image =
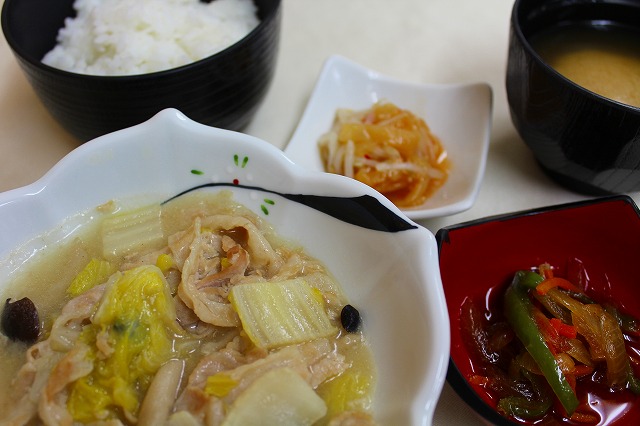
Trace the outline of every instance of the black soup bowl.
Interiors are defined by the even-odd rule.
[[[45,65],[40,61],[56,44],[56,37],[66,18],[75,16],[74,0],[4,0],[1,17],[4,36],[33,89],[53,117],[69,132],[83,142],[114,131],[141,123],[165,108],[176,108],[193,120],[211,126],[232,130],[242,130],[250,122],[264,98],[274,76],[280,36],[281,16],[281,0],[254,0],[260,24],[239,41],[216,54],[183,66],[153,73],[121,76],[97,76],[68,72]]]
[[[615,194],[640,190],[640,107],[606,97],[577,84],[552,68],[534,48],[536,37],[553,32],[558,34],[567,29],[585,29],[602,36],[615,32],[628,34],[640,40],[640,2],[627,0],[516,0],[512,10],[506,78],[506,88],[511,117],[515,127],[544,171],[559,184],[576,192],[593,195]],[[640,48],[636,44],[636,59],[640,62]]]

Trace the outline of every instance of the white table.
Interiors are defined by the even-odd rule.
[[[332,54],[339,54],[386,75],[413,82],[436,83],[487,82],[492,86],[494,98],[492,134],[486,173],[477,201],[468,211],[452,216],[421,221],[423,225],[435,233],[440,227],[490,215],[579,200],[587,197],[562,189],[543,174],[513,127],[509,115],[504,85],[510,14],[513,1],[503,0],[284,0],[281,46],[275,78],[267,97],[254,120],[245,131],[284,149],[300,117],[325,59]],[[48,115],[23,76],[3,37],[0,42],[0,192],[33,182],[79,143]],[[478,425],[482,423],[446,383],[434,419],[434,425]],[[629,194],[639,203],[640,193]]]

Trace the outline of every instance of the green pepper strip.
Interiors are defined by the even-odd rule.
[[[498,409],[512,416],[520,419],[529,420],[539,419],[541,417],[551,408],[552,404],[550,400],[536,401],[531,401],[524,397],[516,396],[508,396],[500,399],[498,403]]]
[[[521,374],[530,381],[536,394],[536,400],[533,401],[521,396],[509,396],[501,398],[498,403],[498,408],[516,418],[527,420],[532,420],[542,417],[552,406],[552,400],[545,390],[540,382],[544,380],[540,377],[533,374],[526,370],[522,369]]]
[[[533,272],[527,271],[520,271],[515,274],[512,284],[508,288],[505,294],[505,313],[507,320],[526,349],[536,362],[550,386],[569,415],[573,414],[579,403],[576,395],[558,366],[554,356],[547,345],[535,322],[531,313],[532,303],[527,293],[542,281],[543,277]]]

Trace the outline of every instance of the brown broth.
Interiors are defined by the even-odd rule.
[[[532,45],[542,59],[561,74],[575,83],[591,91],[608,98],[629,105],[640,107],[640,33],[620,30],[601,30],[583,27],[569,27],[537,35],[532,41]]]

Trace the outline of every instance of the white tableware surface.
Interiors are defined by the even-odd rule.
[[[285,149],[287,156],[300,165],[310,170],[325,171],[318,147],[319,137],[331,129],[337,109],[365,110],[377,102],[386,101],[410,111],[424,120],[446,149],[451,165],[450,173],[446,183],[431,196],[423,205],[402,210],[411,219],[422,219],[455,214],[469,209],[476,200],[484,174],[490,138],[492,111],[492,90],[487,83],[450,84],[443,85],[411,83],[388,77],[339,55],[332,55],[325,63],[299,124]]]

